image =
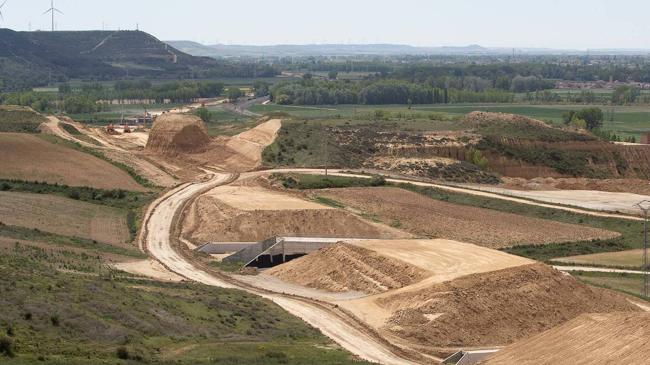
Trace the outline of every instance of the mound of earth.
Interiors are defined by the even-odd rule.
[[[359,291],[371,294],[381,293],[388,290],[401,288],[422,280],[430,275],[427,271],[397,259],[384,256],[370,250],[349,244],[338,243],[282,265],[269,269],[267,273],[280,279],[291,283],[334,292]]]
[[[467,114],[464,120],[474,125],[479,126],[483,124],[499,122],[504,123],[509,123],[527,125],[550,128],[552,128],[542,121],[530,118],[525,116],[513,114],[494,112],[488,112],[476,111]]]
[[[204,125],[202,120],[197,116],[185,114],[177,114],[167,113],[156,118],[150,133],[146,146],[146,150],[157,153],[170,155],[186,153],[194,153],[204,151],[210,143],[210,138]]]
[[[347,212],[334,209],[301,209],[279,210],[245,210],[235,208],[214,197],[207,195],[197,199],[191,207],[187,214],[183,233],[191,242],[200,243],[215,241],[225,242],[232,241],[240,241],[247,242],[260,241],[276,235],[335,236],[359,238],[383,238],[404,237],[408,235],[387,227],[368,223]]]
[[[493,210],[460,205],[432,199],[416,193],[397,188],[379,187],[375,188],[356,188],[334,189],[319,191],[319,195],[335,200],[355,209],[375,216],[387,223],[399,224],[400,228],[415,235],[432,238],[442,238],[472,243],[491,248],[501,248],[524,244],[543,244],[612,238],[620,235],[616,232],[512,214]]]
[[[536,336],[518,342],[501,350],[482,364],[489,365],[513,364],[526,365],[583,365],[599,363],[604,364],[638,364],[647,363],[650,356],[650,347],[647,342],[650,337],[650,313],[612,313],[610,314],[586,314]]]
[[[490,272],[470,275],[450,281],[411,291],[407,288],[394,294],[387,293],[374,300],[381,307],[391,309],[392,313],[384,328],[389,333],[421,345],[444,347],[469,346],[492,346],[509,344],[520,339],[549,329],[585,313],[600,313],[641,311],[622,295],[609,290],[591,287],[579,282],[574,278],[540,263]]]

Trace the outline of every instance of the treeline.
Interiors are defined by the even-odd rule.
[[[281,83],[272,87],[270,91],[271,99],[279,105],[312,105],[359,104],[374,105],[397,104],[438,104],[472,102],[514,102],[514,93],[493,89],[484,90],[479,92],[475,91],[433,87],[427,84],[410,82],[402,80],[368,80],[360,82],[317,80],[307,78],[299,82]]]
[[[78,88],[74,88],[67,84],[62,84],[57,92],[52,93],[36,92],[31,91],[0,94],[0,103],[5,104],[28,106],[40,112],[61,111],[72,114],[99,112],[107,108],[106,104],[116,101],[123,102],[130,100],[147,101],[160,104],[168,102],[175,103],[188,103],[193,102],[200,98],[207,98],[221,96],[224,90],[224,83],[208,81],[201,82],[193,81],[180,81],[154,85],[149,81],[117,81],[113,87],[107,87],[99,83],[87,83]]]

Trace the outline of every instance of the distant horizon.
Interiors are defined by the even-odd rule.
[[[249,0],[245,3],[187,0],[183,2],[138,1],[116,0],[108,2],[73,0],[55,0],[55,6],[65,14],[55,14],[55,27],[60,30],[117,29],[141,29],[163,40],[187,40],[204,44],[245,45],[364,44],[395,44],[428,47],[480,44],[490,48],[528,48],[581,50],[600,49],[650,49],[650,24],[645,17],[650,11],[650,2],[638,0],[626,0],[615,2],[604,0],[576,0],[572,1],[550,0],[542,2],[507,0],[482,1],[476,0],[459,0],[451,2],[437,2],[422,0],[404,0],[397,4],[384,0],[333,0],[319,7],[297,0],[278,0],[272,3],[260,0]],[[51,17],[42,13],[51,6],[48,0],[8,0],[2,11],[4,20],[0,20],[0,26],[22,31],[39,29],[45,31],[51,28]]]

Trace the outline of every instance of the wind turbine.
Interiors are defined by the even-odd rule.
[[[42,14],[44,15],[48,13],[51,13],[52,21],[52,26],[51,30],[54,31],[55,29],[55,22],[54,18],[55,16],[55,12],[57,12],[63,15],[64,13],[54,7],[54,0],[51,0],[51,7]]]
[[[0,20],[1,18],[3,22],[4,20],[3,14],[2,12],[2,8],[4,7],[8,0],[5,0],[0,6]]]

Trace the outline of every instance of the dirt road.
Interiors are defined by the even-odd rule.
[[[347,350],[363,359],[377,363],[401,365],[415,363],[393,353],[389,347],[376,339],[370,334],[364,332],[341,317],[337,314],[311,302],[288,296],[252,290],[244,285],[238,286],[235,281],[220,279],[196,267],[173,248],[171,233],[174,227],[175,219],[190,199],[219,185],[226,184],[231,181],[233,176],[229,174],[215,174],[210,180],[202,182],[186,183],[170,191],[151,205],[146,216],[145,226],[141,234],[141,242],[151,256],[160,262],[169,270],[188,279],[208,285],[226,288],[239,288],[261,296],[274,302],[292,314],[302,319],[322,332]]]

